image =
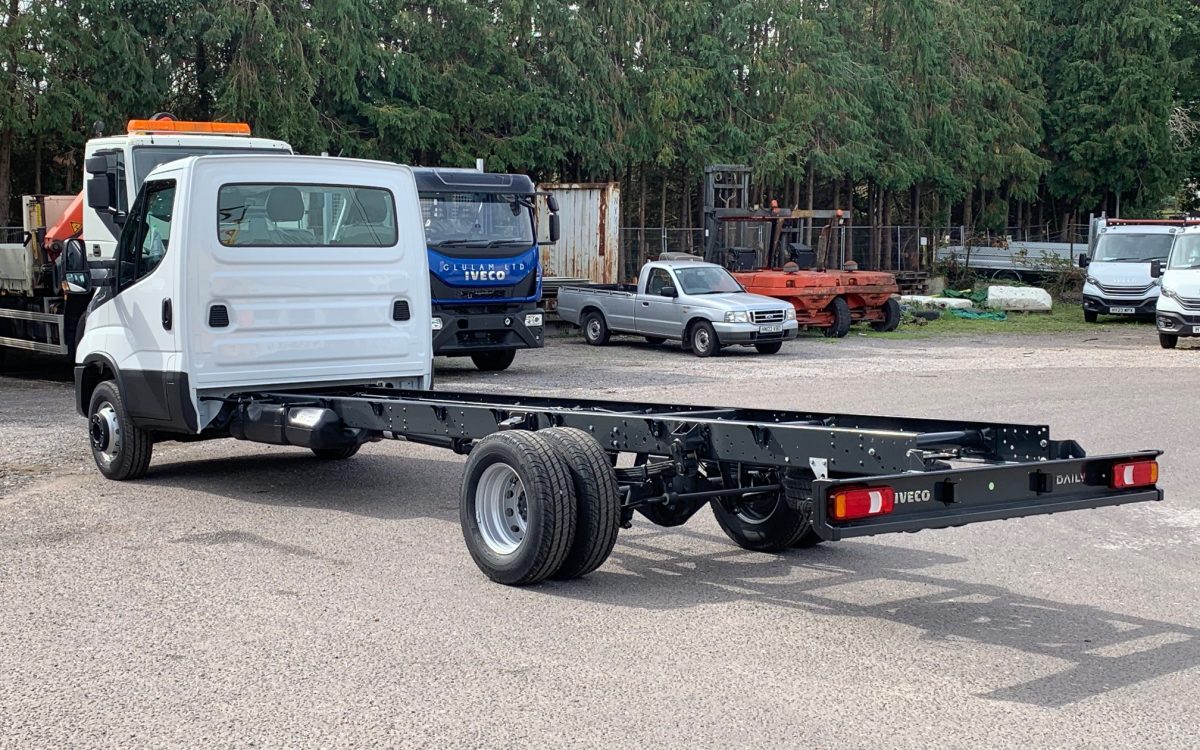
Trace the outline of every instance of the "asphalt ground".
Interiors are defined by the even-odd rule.
[[[517,589],[492,584],[477,571],[465,550],[456,517],[462,458],[437,449],[392,442],[371,445],[351,461],[320,464],[303,451],[227,441],[159,445],[148,477],[122,485],[103,480],[93,467],[66,370],[47,360],[15,358],[0,377],[0,747],[452,747],[1179,748],[1200,746],[1200,492],[1200,346],[1161,351],[1150,328],[1130,327],[1076,335],[908,340],[805,338],[768,357],[742,349],[709,361],[627,339],[597,350],[574,338],[552,338],[546,350],[522,353],[506,374],[479,374],[463,361],[441,361],[438,388],[1047,423],[1056,438],[1077,438],[1091,453],[1161,447],[1164,502],[829,544],[785,554],[745,553],[729,543],[706,510],[681,529],[659,529],[638,517],[601,570],[582,580]]]

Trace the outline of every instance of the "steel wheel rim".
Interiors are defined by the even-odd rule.
[[[598,340],[600,336],[600,324],[598,320],[594,318],[589,320],[587,327],[588,338],[591,340]]]
[[[764,523],[773,515],[781,499],[780,493],[759,493],[758,498],[747,503],[746,498],[752,496],[744,496],[736,516],[746,524],[755,525]]]
[[[528,504],[525,489],[517,472],[507,464],[497,463],[487,467],[480,476],[475,493],[475,516],[483,541],[493,553],[503,556],[515,553],[522,544],[528,526]]]
[[[120,425],[115,408],[110,402],[105,401],[101,403],[93,415],[89,429],[93,450],[105,466],[111,465],[119,456],[121,445],[121,432]]]
[[[704,328],[699,328],[696,333],[694,339],[694,347],[700,351],[708,351],[711,344],[711,338],[709,332]]]

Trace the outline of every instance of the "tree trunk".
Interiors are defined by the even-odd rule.
[[[962,224],[968,233],[973,231],[974,224],[973,207],[972,203],[973,199],[974,190],[973,186],[967,193],[963,201],[962,216]],[[967,241],[964,237],[964,243]]]
[[[884,189],[881,194],[880,216],[881,232],[883,239],[884,268],[892,271],[896,266],[895,252],[899,248],[894,248],[893,233],[891,226],[891,198],[890,191]]]
[[[854,212],[855,184],[853,178],[848,176],[846,180],[847,194],[847,222],[845,248],[845,258],[840,253],[836,260],[836,267],[841,268],[846,258],[853,258],[854,245]]]
[[[811,211],[814,205],[815,169],[813,162],[809,160],[807,167],[806,210]],[[807,246],[812,247],[812,238],[813,220],[811,217],[805,220],[805,227],[804,242]]]
[[[14,135],[12,129],[5,129],[0,135],[0,227],[7,227],[10,223],[10,204],[12,199],[11,180],[12,176],[11,172]]]

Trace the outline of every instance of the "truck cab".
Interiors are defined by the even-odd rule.
[[[1175,235],[1166,264],[1157,262],[1152,265],[1151,273],[1159,277],[1161,293],[1157,300],[1155,318],[1160,344],[1164,348],[1175,348],[1179,338],[1200,336],[1200,226],[1184,228]]]
[[[1093,226],[1090,254],[1080,255],[1079,265],[1087,272],[1082,294],[1085,321],[1095,323],[1100,315],[1134,316],[1149,318],[1154,316],[1159,293],[1159,281],[1150,274],[1152,261],[1166,261],[1175,235],[1186,224],[1172,221],[1107,219],[1101,218]]]
[[[538,196],[532,181],[525,175],[486,173],[476,169],[413,168],[420,196],[428,251],[433,307],[434,353],[439,356],[470,357],[479,369],[491,371],[507,369],[518,350],[544,346],[544,316],[538,305],[542,292],[536,204]],[[558,233],[557,204],[550,200],[549,243],[556,242]]]
[[[78,408],[92,417],[92,441],[101,459],[136,460],[118,446],[122,434],[164,439],[184,435],[228,433],[225,395],[247,387],[370,385],[394,388],[428,388],[431,382],[430,310],[426,255],[415,184],[407,166],[333,158],[242,154],[179,159],[151,169],[123,224],[112,271],[101,272],[77,352],[75,374]],[[121,428],[119,413],[140,433]],[[357,448],[354,435],[346,435],[344,448]]]

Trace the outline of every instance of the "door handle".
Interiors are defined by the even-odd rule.
[[[164,298],[162,301],[162,305],[161,309],[162,313],[162,325],[165,330],[170,331],[172,328],[172,303],[170,298]]]
[[[650,305],[651,304],[647,301],[643,301],[641,304],[643,305],[641,306],[649,307]]]

